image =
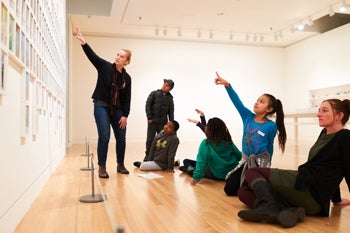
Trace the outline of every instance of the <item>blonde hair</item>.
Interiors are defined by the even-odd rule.
[[[122,51],[124,51],[126,53],[127,59],[129,62],[130,64],[132,53],[130,50],[126,49],[122,49]]]

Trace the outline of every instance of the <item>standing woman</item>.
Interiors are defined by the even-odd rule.
[[[131,51],[129,50],[123,49],[118,52],[113,63],[107,61],[97,55],[88,44],[83,37],[78,26],[76,29],[76,37],[81,43],[83,50],[90,61],[96,69],[98,74],[96,85],[92,97],[94,105],[94,115],[98,133],[98,143],[97,148],[99,171],[99,178],[110,178],[106,170],[106,163],[108,150],[108,146],[110,138],[110,125],[112,127],[116,141],[117,172],[124,174],[128,174],[129,172],[124,165],[124,161],[126,145],[126,134],[127,118],[130,112],[131,92],[131,77],[126,71],[124,67],[130,63],[131,55]]]

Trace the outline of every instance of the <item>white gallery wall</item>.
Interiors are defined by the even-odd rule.
[[[0,173],[1,190],[0,195],[0,233],[12,233],[17,225],[29,208],[66,153],[66,90],[67,83],[66,44],[66,10],[65,0],[59,1],[11,1],[3,0],[2,5],[2,21],[1,28],[2,39],[0,43],[0,47],[2,70],[1,77],[5,87],[0,89],[0,146],[1,150],[0,159],[1,168]],[[5,40],[4,34],[10,25],[17,32],[16,36],[8,36],[9,41]],[[8,26],[3,20],[11,16]]]
[[[193,109],[198,108],[204,111],[208,119],[215,116],[223,119],[227,124],[235,142],[240,145],[242,126],[241,120],[223,87],[214,85],[215,71],[219,72],[223,78],[229,80],[247,107],[252,109],[255,100],[263,93],[271,93],[282,101],[286,113],[292,113],[300,111],[307,111],[309,107],[309,90],[312,89],[349,83],[347,63],[350,46],[348,42],[350,26],[346,25],[337,29],[309,39],[286,48],[275,48],[225,44],[184,42],[176,41],[90,36],[84,37],[97,54],[112,62],[117,51],[123,47],[133,51],[132,59],[130,65],[126,68],[132,78],[132,97],[131,110],[128,120],[127,141],[134,142],[145,141],[146,130],[145,101],[150,92],[161,87],[163,78],[172,78],[175,82],[175,86],[172,92],[175,104],[175,119],[179,121],[180,127],[178,134],[181,141],[199,141],[205,136],[193,124],[188,122],[186,118],[199,118]],[[97,73],[84,54],[78,41],[73,37],[72,51],[73,56],[71,66],[73,75],[70,81],[71,94],[70,99],[71,107],[69,144],[84,143],[86,138],[94,144],[97,140],[97,134],[93,114],[93,106],[91,100],[91,94],[94,89]],[[313,119],[305,119],[314,123],[306,126],[305,132],[300,127],[299,138],[305,137],[313,139],[318,133],[317,121]],[[288,138],[294,139],[294,133],[291,119],[286,119]]]
[[[109,61],[113,61],[117,51],[122,48],[127,48],[133,51],[131,62],[126,68],[132,78],[132,91],[131,110],[128,120],[127,141],[145,142],[146,128],[145,102],[150,91],[161,88],[164,78],[174,79],[175,87],[171,92],[174,97],[175,109],[175,119],[181,124],[178,133],[180,141],[201,140],[204,135],[193,123],[188,123],[187,118],[199,118],[195,111],[196,107],[205,112],[207,118],[214,117],[219,117],[226,121],[232,134],[239,141],[239,136],[241,132],[241,121],[223,86],[214,85],[215,72],[218,71],[222,77],[230,80],[232,84],[248,107],[253,107],[254,101],[264,92],[273,93],[277,96],[282,96],[283,92],[280,88],[283,84],[285,50],[278,48],[250,47],[248,46],[185,42],[161,40],[150,40],[123,38],[114,38],[92,37],[84,37],[97,54]],[[73,57],[72,62],[73,76],[70,82],[71,93],[70,100],[72,135],[69,135],[70,143],[84,143],[86,136],[90,142],[97,142],[97,134],[93,114],[93,106],[91,98],[97,77],[97,73],[84,54],[79,43],[76,39],[73,43]]]
[[[285,71],[285,88],[286,86],[285,97],[289,100],[286,103],[289,111],[294,111],[300,109],[305,109],[309,107],[308,97],[308,90],[340,85],[350,83],[350,68],[349,64],[350,40],[350,23],[341,27],[286,48]]]

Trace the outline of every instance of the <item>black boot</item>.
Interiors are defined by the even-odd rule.
[[[290,207],[286,209],[292,212],[296,215],[298,223],[299,222],[303,222],[306,214],[305,211],[305,209],[301,207]]]
[[[297,218],[297,222],[303,222],[306,215],[305,210],[304,208],[300,207],[290,207],[289,205],[285,205],[283,206],[282,204],[282,210],[286,210],[290,211],[295,214]],[[257,200],[255,200],[254,207],[254,209],[259,207],[259,204]]]
[[[118,164],[117,167],[117,172],[118,172],[122,174],[129,174],[129,171],[125,168],[124,164]]]
[[[277,223],[284,227],[292,227],[296,225],[297,219],[297,215],[288,209],[281,211],[281,207],[274,197],[270,184],[266,181],[262,180],[263,181],[257,181],[252,187],[257,199],[257,208],[249,210],[243,210],[238,212],[238,216],[243,219],[247,221]]]
[[[99,166],[99,168],[98,173],[100,178],[109,178],[109,176],[106,170],[106,167],[104,166]]]

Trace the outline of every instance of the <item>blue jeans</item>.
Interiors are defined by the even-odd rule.
[[[110,108],[106,106],[94,105],[94,115],[97,128],[98,132],[98,143],[97,147],[98,161],[98,166],[106,166],[106,162],[107,158],[108,148],[110,137],[110,125],[112,127],[116,141],[116,160],[118,164],[123,164],[125,155],[126,143],[126,129],[121,129],[118,123],[121,118],[123,113],[121,109],[116,109],[114,116],[110,116],[109,111]]]

